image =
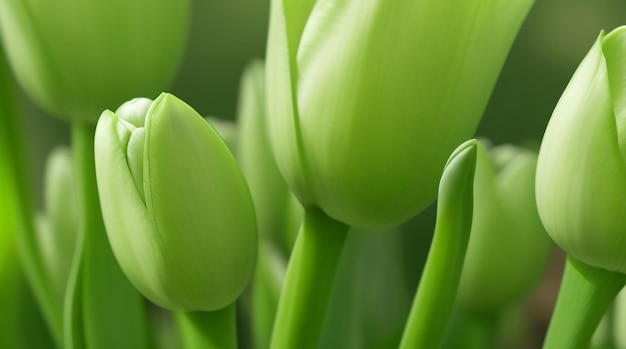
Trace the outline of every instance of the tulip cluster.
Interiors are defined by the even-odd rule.
[[[183,57],[190,25],[191,1],[143,0],[0,0],[0,341],[0,348],[96,348],[301,349],[325,347],[370,348],[497,348],[501,321],[533,291],[547,266],[554,241],[567,255],[565,271],[544,348],[586,348],[602,316],[617,321],[607,310],[626,279],[626,26],[599,36],[557,103],[538,152],[515,145],[494,146],[473,138],[515,38],[534,0],[270,0],[269,25],[265,61],[253,60],[242,72],[235,120],[201,116],[172,83]],[[71,146],[60,147],[48,154],[41,210],[32,201],[14,81],[40,109],[71,124]],[[416,219],[437,199],[429,223],[417,230]],[[611,346],[613,333],[597,332]],[[373,287],[381,274],[389,285]]]

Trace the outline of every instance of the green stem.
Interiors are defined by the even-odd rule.
[[[64,300],[63,328],[64,342],[64,348],[69,349],[80,349],[84,348],[82,308],[82,287],[82,257],[84,249],[84,234],[82,228],[78,233],[70,271],[68,278]]]
[[[349,227],[329,217],[319,209],[311,208],[305,210],[304,221],[297,239],[288,265],[286,277],[280,299],[274,327],[271,345],[271,349],[285,349],[296,348],[300,349],[317,348],[320,337],[337,268]]]
[[[255,349],[268,349],[270,344],[272,333],[280,296],[281,288],[284,281],[287,262],[277,247],[268,241],[261,241],[259,248],[259,253],[252,288],[251,308],[252,310],[252,331],[253,341]]]
[[[236,302],[224,308],[210,312],[178,312],[176,315],[178,325],[182,339],[184,348],[189,349],[237,349],[236,316]]]
[[[587,348],[592,335],[604,314],[618,293],[626,283],[626,275],[616,272],[612,272],[602,269],[593,267],[580,262],[571,257],[568,257],[557,300],[543,348],[550,349],[567,349]]]
[[[402,340],[400,348],[404,349],[417,348],[437,348],[441,341],[451,313],[456,295],[464,258],[469,238],[469,229],[461,235],[454,231],[436,228],[432,245],[409,317]]]
[[[0,200],[0,310],[0,348],[19,348],[24,346],[21,340],[25,331],[27,331],[27,327],[21,327],[19,320],[21,310],[19,306],[20,294],[27,293],[25,290],[27,286],[20,270],[18,257],[15,251],[14,233],[13,228],[14,228],[10,203]],[[5,171],[8,167],[4,166],[0,162],[0,192],[8,192],[10,189],[6,180]]]
[[[79,203],[81,210],[81,228],[79,234],[79,245],[82,238],[82,266],[79,259],[73,264],[76,280],[74,292],[81,300],[85,346],[89,348],[101,349],[118,348],[145,348],[147,344],[147,330],[143,300],[122,272],[114,257],[108,241],[101,213],[96,180],[94,147],[95,125],[75,123],[72,128],[72,138],[78,183]],[[76,253],[75,258],[81,257]]]
[[[426,348],[438,348],[441,343],[453,308],[471,230],[473,209],[473,184],[476,159],[476,142],[472,140],[465,143],[455,151],[448,162],[440,183],[437,219],[433,240],[400,345],[401,349]]]
[[[0,51],[0,156],[8,168],[7,179],[13,192],[2,194],[7,196],[2,200],[11,200],[14,208],[15,217],[13,229],[16,235],[16,242],[21,266],[25,273],[57,347],[62,348],[62,315],[61,306],[57,300],[53,283],[46,273],[39,252],[36,233],[33,208],[26,167],[23,137],[14,96],[10,83],[8,71],[4,57]]]

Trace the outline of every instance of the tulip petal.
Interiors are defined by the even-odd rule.
[[[534,181],[536,166],[536,154],[511,146],[498,146],[488,154],[479,142],[474,189],[474,210],[471,235],[458,294],[457,301],[464,309],[479,313],[496,312],[521,299],[535,283],[544,269],[551,246],[551,242],[539,219],[534,192]]]
[[[145,138],[145,128],[141,127],[136,129],[131,133],[126,150],[128,167],[129,169],[137,190],[143,202],[145,202],[144,182],[143,181],[144,158]]]
[[[625,166],[626,164],[626,70],[626,27],[622,27],[613,31],[602,40],[602,49],[606,62],[611,95],[614,106],[615,119],[620,150]]]
[[[622,234],[626,222],[626,169],[619,146],[616,122],[605,61],[602,55],[601,41],[605,34],[602,33],[575,73],[558,103],[548,124],[540,150],[537,168],[536,189],[538,211],[546,230],[558,245],[576,259],[595,267],[626,273],[626,263],[621,246],[626,245],[626,235]]]
[[[321,0],[316,4],[304,30],[298,52],[297,100],[302,141],[307,157],[303,166],[309,169],[309,180],[315,184],[309,195],[315,197],[319,206],[332,217],[352,225],[372,229],[384,229],[397,224],[416,214],[433,201],[436,195],[436,185],[446,160],[457,144],[471,136],[476,128],[513,40],[533,0],[506,1],[498,0],[485,1],[465,0],[391,2],[387,0],[360,2]]]
[[[118,137],[117,125],[118,117],[110,111],[104,111],[96,127],[95,145],[96,170],[101,207],[109,241],[116,258],[123,270],[135,287],[147,297],[158,304],[165,306],[167,298],[160,285],[158,271],[162,269],[161,249],[147,232],[152,231],[152,222],[145,205],[136,190],[136,186],[128,167],[124,147]]]
[[[176,71],[182,52],[188,25],[189,1],[151,0],[130,1],[116,0],[87,2],[72,0],[45,1],[29,0],[2,0],[0,4],[0,34],[17,79],[31,97],[42,107],[53,114],[64,119],[94,122],[103,109],[116,107],[131,96],[140,95],[155,95],[170,81]]]
[[[237,163],[225,144],[213,128],[196,112],[189,106],[170,94],[162,94],[154,102],[148,113],[146,124],[146,140],[144,159],[144,180],[147,209],[152,221],[153,232],[162,252],[163,266],[168,270],[161,275],[160,281],[169,298],[176,302],[176,309],[209,311],[222,308],[233,302],[247,284],[253,272],[256,259],[257,237],[256,220],[249,191]],[[208,215],[213,212],[222,213]]]
[[[278,163],[279,168],[295,193],[303,202],[313,202],[312,198],[307,196],[310,178],[305,167],[307,161],[302,161],[306,156],[301,137],[299,114],[297,103],[297,84],[299,72],[296,62],[296,56],[301,34],[311,10],[315,4],[315,0],[272,0],[268,41],[267,64],[267,78],[266,87],[268,103],[267,107],[271,146],[275,153],[280,153],[282,161]]]
[[[242,79],[238,120],[240,127],[240,136],[238,140],[238,159],[251,191],[258,219],[260,236],[267,238],[275,242],[283,242],[286,228],[285,212],[289,206],[291,193],[279,171],[274,157],[271,151],[267,128],[267,118],[265,104],[265,70],[262,62],[253,62],[246,70]],[[286,242],[284,245],[289,246]]]

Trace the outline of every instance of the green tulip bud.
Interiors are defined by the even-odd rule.
[[[285,246],[292,246],[292,244],[286,241],[286,233],[291,233],[294,229],[286,229],[290,226],[286,221],[286,217],[295,216],[289,211],[297,211],[299,206],[296,202],[295,210],[293,208],[292,195],[280,173],[271,150],[267,129],[265,80],[265,68],[263,63],[256,61],[249,65],[242,76],[238,117],[240,127],[239,147],[240,151],[239,158],[242,170],[249,183],[256,210],[259,223],[260,235],[274,243],[280,243]],[[300,213],[295,215],[300,224],[302,215],[300,206]]]
[[[288,220],[295,216],[299,224],[302,218],[302,209],[289,190],[278,169],[270,147],[267,128],[265,81],[265,70],[263,62],[255,61],[249,64],[242,75],[237,120],[239,126],[238,145],[238,160],[249,185],[255,206],[261,240],[258,263],[251,294],[252,330],[254,347],[261,349],[269,347],[281,289],[285,275],[286,263],[285,250],[290,251],[293,244],[292,240],[287,238],[289,233],[297,232],[297,226],[289,225]],[[296,206],[292,205],[295,200]]]
[[[439,177],[449,155],[455,147],[474,133],[510,47],[525,16],[532,4],[533,0],[391,1],[385,0],[362,2],[317,0],[301,1],[273,0],[271,15],[267,62],[267,84],[270,133],[273,148],[281,173],[304,206],[318,206],[332,218],[354,226],[380,230],[393,226],[415,215],[434,200]]]
[[[58,297],[62,304],[71,267],[78,233],[78,200],[71,149],[65,147],[61,147],[52,151],[48,158],[45,173],[45,205],[46,213],[38,216],[37,223],[39,244],[45,267],[55,287]]]
[[[114,253],[124,272],[139,291],[156,304],[169,309],[192,311],[209,311],[222,308],[232,303],[246,287],[254,269],[257,251],[257,230],[254,209],[248,187],[234,158],[223,141],[209,124],[189,106],[172,95],[163,93],[152,103],[144,99],[137,99],[121,106],[116,112],[105,111],[98,122],[95,141],[96,171],[103,216],[109,239]]]
[[[70,120],[95,122],[103,109],[116,107],[134,95],[154,95],[164,88],[173,76],[180,59],[188,25],[189,1],[149,0],[100,0],[87,2],[74,0],[40,1],[28,0],[2,0],[0,4],[0,32],[5,45],[7,55],[17,79],[29,96],[43,108],[61,118]]]
[[[626,27],[621,27],[606,35],[602,32],[590,51],[579,66],[553,112],[542,142],[537,167],[536,194],[539,213],[545,228],[555,242],[565,251],[577,260],[593,267],[626,273],[626,155],[626,102],[624,98],[626,91]]]
[[[479,141],[474,187],[474,208],[471,233],[456,301],[464,309],[482,313],[500,311],[507,306],[521,299],[537,282],[545,269],[551,249],[552,244],[539,219],[534,192],[537,154],[508,144],[494,148],[488,153]]]

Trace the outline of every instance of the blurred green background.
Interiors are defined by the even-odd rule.
[[[574,71],[602,29],[609,31],[626,22],[626,2],[622,0],[537,0],[518,36],[499,79],[477,134],[490,139],[496,144],[511,142],[519,144],[540,141],[552,111]],[[210,115],[225,119],[235,119],[240,74],[250,59],[264,57],[269,7],[269,0],[195,0],[189,41],[177,78],[169,90],[204,115]],[[344,266],[344,273],[354,275],[354,267],[363,283],[380,283],[372,275],[389,276],[379,265],[393,266],[394,255],[388,256],[388,247],[404,254],[399,257],[403,265],[396,266],[405,277],[408,290],[414,290],[430,239],[435,210],[431,208],[406,226],[415,231],[392,232],[386,236],[368,236],[349,243],[366,252],[352,258],[353,267]],[[42,176],[47,155],[56,144],[69,144],[69,126],[45,114],[20,94],[26,135],[32,188],[39,208],[42,204]],[[525,325],[533,335],[518,343],[520,348],[535,346],[541,339],[546,326],[559,282],[562,256],[557,253],[544,281],[526,308],[535,322]],[[412,298],[411,293],[399,292],[399,296],[385,306],[387,311],[400,313],[389,318],[401,318]],[[393,332],[393,323],[383,318],[369,326],[388,327]],[[385,298],[383,289],[368,289],[373,299]],[[332,316],[342,319],[350,314],[340,309],[332,312]],[[350,298],[350,293],[344,289],[344,297]],[[333,343],[330,333],[326,343]],[[342,304],[336,299],[334,304]]]

